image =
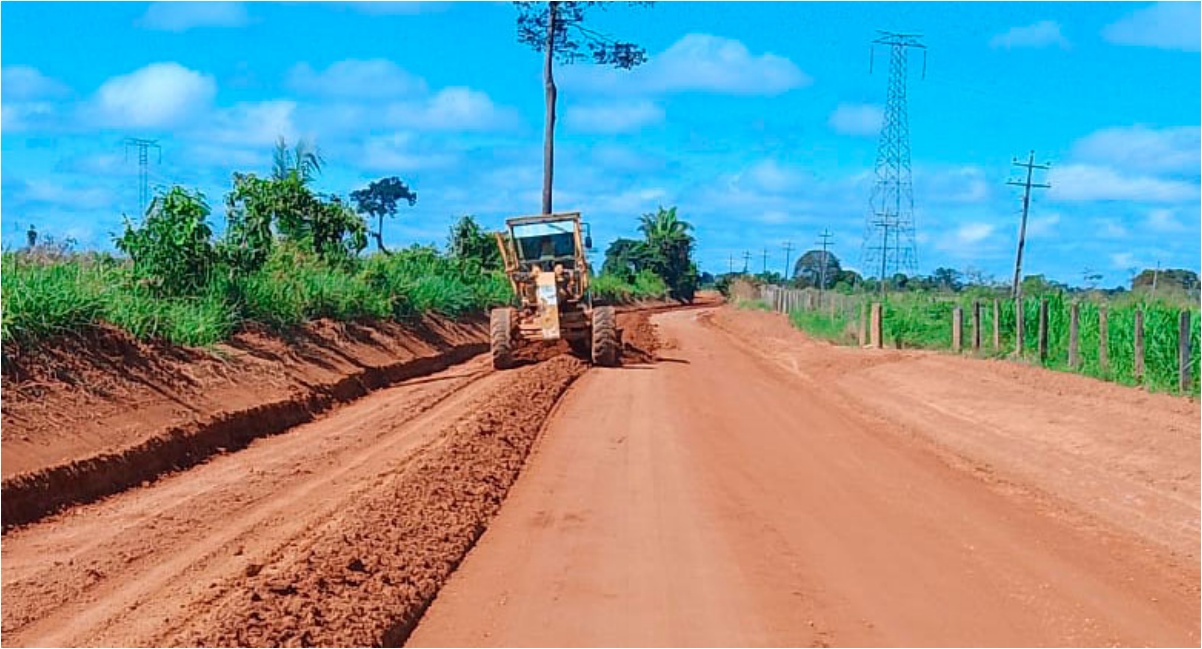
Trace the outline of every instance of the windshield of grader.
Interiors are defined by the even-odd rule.
[[[574,225],[572,221],[541,223],[512,226],[513,233],[521,260],[528,262],[538,262],[557,261],[561,263],[573,261],[575,256]],[[571,267],[571,263],[565,263],[566,267]]]

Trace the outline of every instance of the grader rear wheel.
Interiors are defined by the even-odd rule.
[[[512,317],[513,310],[509,308],[493,308],[490,313],[490,335],[492,359],[494,368],[499,370],[510,369],[513,365]]]
[[[620,363],[621,345],[616,324],[616,318],[612,307],[606,306],[600,306],[593,311],[592,322],[592,358],[595,365],[607,367],[614,367]]]

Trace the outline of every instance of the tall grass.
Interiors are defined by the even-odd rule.
[[[196,296],[162,298],[135,279],[128,265],[115,260],[97,261],[83,255],[52,260],[30,259],[19,253],[5,252],[2,259],[2,342],[28,343],[107,322],[141,339],[163,339],[180,345],[203,346],[224,340],[248,323],[256,323],[278,330],[286,330],[313,319],[412,318],[427,312],[455,317],[511,301],[511,288],[502,274],[483,270],[473,262],[450,259],[429,248],[415,247],[389,255],[375,255],[347,264],[332,265],[294,247],[279,246],[261,270],[245,276],[219,275]]]
[[[669,289],[666,283],[657,275],[649,270],[643,270],[637,274],[631,283],[618,276],[604,274],[591,278],[590,289],[595,299],[606,304],[624,304],[639,300],[665,299],[669,293]]]

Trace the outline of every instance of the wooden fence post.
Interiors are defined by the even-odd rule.
[[[1179,392],[1186,392],[1190,384],[1190,375],[1189,370],[1191,337],[1190,314],[1188,310],[1182,310],[1179,315],[1178,350],[1179,369],[1178,386]]]
[[[959,353],[962,348],[962,338],[963,316],[962,308],[958,306],[953,309],[952,316],[952,347],[954,352]]]
[[[882,305],[878,301],[871,304],[871,328],[870,332],[871,346],[878,349],[883,347],[882,324]]]
[[[1068,361],[1070,368],[1074,369],[1078,369],[1080,364],[1079,351],[1079,303],[1073,302],[1070,308],[1070,323],[1069,338]]]
[[[867,316],[868,306],[867,302],[862,302],[860,306],[860,314],[858,332],[858,341],[860,346],[863,347],[867,341]]]
[[[993,301],[993,348],[995,352],[1000,349],[1000,300],[996,297]]]
[[[1143,311],[1137,307],[1134,316],[1134,372],[1137,382],[1142,382],[1144,374],[1144,340]]]
[[[1039,312],[1038,346],[1039,358],[1041,363],[1047,361],[1048,351],[1048,302],[1047,298],[1041,298]]]
[[[1024,345],[1024,312],[1022,299],[1015,299],[1015,353],[1021,357]]]
[[[974,300],[972,308],[973,310],[972,315],[973,333],[972,346],[974,353],[980,350],[982,337],[981,333],[981,306],[980,302]]]
[[[1099,368],[1105,373],[1108,369],[1108,312],[1105,304],[1098,307],[1098,333],[1099,339],[1098,356]]]

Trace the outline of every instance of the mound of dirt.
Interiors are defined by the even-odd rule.
[[[485,325],[480,319],[458,322],[432,317],[407,325],[388,322],[365,324],[318,321],[286,338],[249,331],[209,350],[139,342],[120,330],[103,327],[79,336],[66,336],[32,349],[5,348],[3,361],[4,393],[2,404],[3,529],[31,522],[66,505],[93,500],[203,461],[213,454],[243,447],[257,437],[274,434],[309,420],[333,406],[404,379],[435,371],[487,350]]]
[[[193,629],[177,640],[190,646],[399,646],[496,512],[541,430],[542,423],[566,388],[588,368],[586,364],[569,356],[559,356],[543,363],[509,372],[504,386],[464,408],[466,413],[425,453],[389,477],[385,486],[373,490],[341,518],[343,525],[327,527],[312,543],[279,554],[267,565],[253,567],[214,609],[199,612]]]
[[[627,364],[638,363],[653,363],[657,361],[656,352],[659,346],[655,325],[651,323],[650,313],[646,312],[620,313],[618,320],[622,333],[623,353],[622,361]]]

